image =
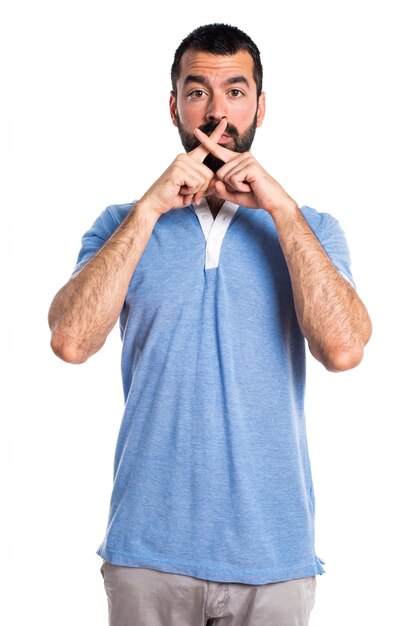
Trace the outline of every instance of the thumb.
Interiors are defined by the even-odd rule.
[[[216,193],[220,198],[225,199],[224,196],[227,192],[226,185],[222,182],[224,181],[216,180],[214,184],[215,189]]]
[[[223,181],[217,180],[215,183],[215,195],[223,200],[226,200],[236,204],[249,207],[252,206],[251,199],[249,191],[244,192],[240,192],[233,189],[227,187]]]

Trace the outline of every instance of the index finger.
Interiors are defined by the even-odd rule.
[[[227,118],[223,117],[220,121],[217,126],[212,132],[210,136],[211,141],[213,141],[215,146],[218,142],[225,130],[227,126]],[[201,144],[189,153],[189,154],[193,159],[198,161],[203,162],[204,160],[211,150],[207,148]],[[209,137],[204,133],[198,129],[201,134],[202,132],[204,139]]]
[[[220,159],[226,163],[226,162],[230,161],[237,156],[237,152],[225,148],[213,140],[213,136],[215,131],[209,136],[202,131],[197,127],[194,132],[195,135],[199,140],[206,151],[206,154],[210,153],[219,159]],[[218,131],[219,126],[214,130]],[[217,138],[219,139],[221,135]]]

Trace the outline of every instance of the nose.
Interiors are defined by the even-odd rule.
[[[227,116],[227,113],[224,99],[221,95],[213,94],[208,101],[206,113],[206,121],[219,121],[222,117]]]

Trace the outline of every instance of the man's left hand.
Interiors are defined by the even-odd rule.
[[[256,209],[261,208],[271,213],[286,210],[294,210],[296,203],[285,191],[281,185],[262,167],[250,152],[239,153],[226,148],[216,143],[197,127],[194,133],[204,147],[216,157],[222,160],[224,164],[217,172],[205,194],[199,194],[195,201],[199,201],[203,196],[213,194],[222,199],[250,208]]]

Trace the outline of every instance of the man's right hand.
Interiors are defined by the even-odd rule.
[[[195,200],[199,201],[206,193],[214,176],[213,172],[202,162],[210,152],[202,144],[188,153],[180,154],[154,184],[150,188],[141,199],[140,203],[160,216],[174,208],[182,208],[190,204]],[[210,136],[213,141],[218,142],[227,126],[227,118],[222,118],[218,125],[213,131]]]
[[[49,311],[49,322],[51,330],[51,348],[61,359],[73,363],[82,363],[101,348],[120,314],[133,273],[139,262],[151,236],[154,227],[160,216],[172,209],[184,207],[194,201],[198,202],[205,194],[214,192],[213,173],[203,162],[210,150],[201,145],[187,154],[179,155],[162,176],[155,182],[102,247],[59,291],[54,298]],[[212,142],[218,142],[228,123],[223,118],[211,135]]]

